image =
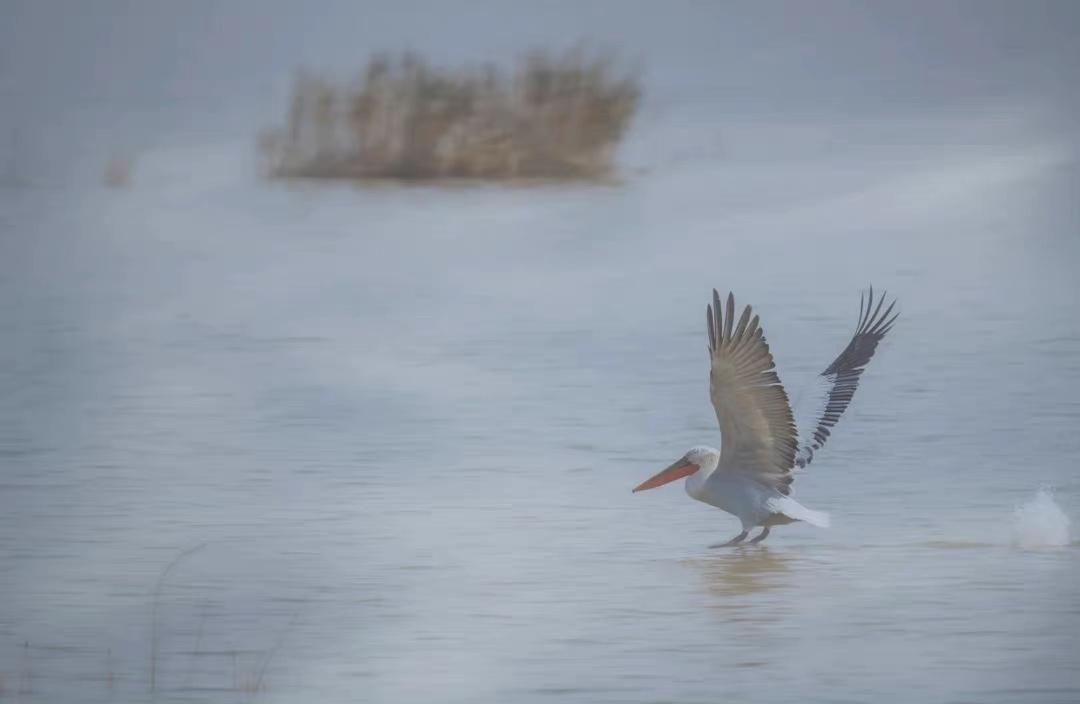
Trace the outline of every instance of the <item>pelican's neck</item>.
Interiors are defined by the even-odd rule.
[[[720,452],[711,448],[706,448],[710,451],[703,453],[698,453],[693,460],[699,464],[699,469],[695,472],[687,477],[684,486],[687,493],[692,497],[696,498],[713,472],[717,469],[720,457]]]

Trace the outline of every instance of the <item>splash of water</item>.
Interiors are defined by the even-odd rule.
[[[1040,489],[1033,499],[1015,509],[1013,525],[1013,543],[1019,547],[1027,549],[1064,546],[1069,544],[1069,519],[1055,501],[1052,492],[1046,489]]]

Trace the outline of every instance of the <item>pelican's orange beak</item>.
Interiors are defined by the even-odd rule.
[[[641,491],[655,488],[692,474],[698,470],[700,466],[683,457],[671,465],[633,489],[634,493]]]

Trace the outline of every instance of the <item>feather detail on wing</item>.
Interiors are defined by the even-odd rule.
[[[729,294],[723,311],[718,293],[713,290],[713,303],[707,310],[710,357],[711,361],[710,392],[722,434],[722,447],[719,471],[732,470],[750,473],[759,481],[785,494],[789,494],[797,443],[796,428],[787,395],[777,375],[773,359],[756,315],[751,318],[751,306],[746,306],[736,324],[733,294]]]
[[[896,304],[895,300],[882,312],[885,294],[878,300],[875,308],[874,290],[870,287],[869,295],[861,297],[859,318],[855,333],[846,348],[817,378],[820,384],[819,401],[801,440],[795,463],[800,469],[812,461],[815,452],[822,448],[834,427],[852,400],[862,374],[880,342],[893,326],[899,314],[891,314]]]

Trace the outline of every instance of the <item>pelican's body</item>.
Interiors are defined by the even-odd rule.
[[[793,499],[766,485],[756,481],[749,475],[743,472],[718,472],[714,470],[705,474],[704,468],[686,478],[685,487],[686,493],[694,499],[721,509],[737,517],[746,529],[758,526],[769,526],[786,524],[798,520],[806,520],[798,516],[810,511],[800,505]],[[818,523],[825,527],[828,523],[827,515],[814,512]]]
[[[685,477],[685,491],[693,498],[726,511],[741,520],[742,532],[724,545],[738,544],[756,527],[764,528],[751,542],[763,541],[773,526],[802,521],[820,527],[828,527],[828,514],[806,508],[790,496],[796,467],[805,467],[824,443],[853,396],[860,375],[880,341],[898,317],[889,317],[895,304],[882,311],[883,298],[875,308],[872,288],[868,302],[864,298],[855,335],[840,356],[822,373],[824,404],[808,437],[800,443],[786,393],[775,371],[775,366],[758,320],[748,305],[735,325],[733,296],[729,293],[725,315],[716,290],[707,312],[711,366],[710,395],[721,428],[722,450],[706,446],[695,446],[672,465],[635,488],[634,492],[654,488]]]

